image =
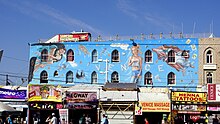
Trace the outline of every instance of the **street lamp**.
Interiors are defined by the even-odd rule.
[[[98,62],[105,62],[106,64],[105,72],[102,72],[106,74],[105,82],[108,82],[108,64],[109,60],[108,59],[102,60],[104,59],[98,59]]]

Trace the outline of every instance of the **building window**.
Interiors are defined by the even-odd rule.
[[[209,64],[213,63],[213,55],[211,50],[208,50],[206,54],[206,63]]]
[[[114,50],[112,53],[112,60],[111,58],[112,62],[119,62],[119,54],[118,50]]]
[[[153,85],[152,78],[152,73],[151,72],[147,72],[145,75],[145,85]]]
[[[208,72],[206,76],[207,80],[207,83],[212,83],[212,73],[210,72]]]
[[[73,83],[73,73],[74,72],[70,71],[66,73],[66,83]]]
[[[46,71],[45,70],[41,72],[40,77],[40,83],[48,83],[48,75]]]
[[[118,72],[114,71],[111,75],[111,82],[114,83],[119,83],[119,79]]]
[[[54,77],[57,77],[58,76],[58,72],[57,69],[54,73]]]
[[[44,49],[41,53],[41,62],[47,62],[48,60],[48,50]]]
[[[171,49],[168,53],[168,63],[174,63],[175,61],[175,52],[172,50]]]
[[[98,60],[98,55],[97,50],[93,50],[92,53],[92,62],[97,62]]]
[[[67,51],[67,61],[71,62],[74,61],[74,54],[73,49],[72,51],[71,49]]]
[[[152,62],[152,54],[151,50],[147,50],[145,53],[145,62]]]
[[[175,84],[175,74],[172,72],[171,71],[168,75],[168,85],[173,84]]]
[[[91,77],[91,83],[93,84],[97,83],[97,73],[94,71],[93,70]]]

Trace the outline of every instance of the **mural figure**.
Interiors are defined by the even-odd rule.
[[[77,70],[76,74],[76,78],[79,79],[81,79],[85,77],[85,74],[83,70]]]
[[[142,58],[137,54],[140,53],[139,47],[141,46],[137,45],[133,45],[131,49],[132,53],[132,55],[133,56],[129,57],[128,66],[131,66],[132,68],[132,74],[131,81],[129,82],[134,83],[140,83],[142,72]]]
[[[57,62],[61,60],[64,55],[66,51],[64,44],[58,43],[52,43],[48,44],[42,44],[42,47],[38,49],[38,53],[37,51],[36,56],[31,58],[30,60],[29,75],[28,79],[29,83],[31,81],[33,77],[33,73],[39,69],[39,68],[43,68],[47,65],[50,64],[54,64],[52,63]],[[48,50],[49,51],[48,54],[48,58],[47,62],[42,62],[41,54],[44,49]],[[38,45],[40,44],[35,44]]]
[[[65,51],[65,47],[64,44],[58,43],[60,44],[56,43],[58,44],[53,44],[49,45],[48,56],[48,61],[46,62],[41,62],[41,53],[43,49],[47,49],[48,47],[48,46],[44,47],[43,45],[42,48],[41,47],[39,51],[40,55],[36,57],[38,58],[37,59],[35,63],[34,71],[38,70],[38,68],[42,68],[49,64],[53,64],[52,63],[60,61],[65,53],[66,49]]]
[[[50,49],[49,59],[52,59],[52,62],[56,62],[61,60],[66,51],[65,46],[62,44],[58,44],[56,45],[52,45]]]
[[[183,75],[185,75],[185,70],[189,67],[194,68],[193,64],[194,63],[189,61],[190,56],[189,54],[189,50],[182,50],[175,46],[170,45],[172,46],[162,45],[164,46],[161,46],[157,48],[153,48],[152,51],[154,51],[157,55],[159,60],[161,60],[161,59],[165,62],[170,66],[174,68],[178,71],[182,71]],[[169,63],[168,60],[168,52],[170,51],[173,50],[175,54],[175,63]]]

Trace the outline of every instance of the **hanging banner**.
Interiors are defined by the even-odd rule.
[[[218,84],[208,84],[208,101],[211,102],[220,102],[220,85]]]
[[[172,101],[175,102],[206,102],[207,98],[207,93],[203,92],[202,93],[196,92],[172,92]]]
[[[141,109],[141,112],[170,112],[170,102],[139,102],[139,105],[136,105],[135,110],[135,111],[140,112]]]
[[[61,88],[58,86],[56,87],[52,85],[28,85],[28,99],[29,103],[31,101],[49,101],[58,102],[62,102],[62,97]]]
[[[61,122],[61,124],[68,124],[69,120],[68,119],[68,109],[59,109],[59,113]]]

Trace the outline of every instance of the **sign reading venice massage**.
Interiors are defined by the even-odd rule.
[[[172,101],[183,102],[206,102],[207,98],[207,93],[203,92],[205,93],[191,92],[172,92]]]
[[[170,112],[170,102],[139,102],[139,105],[136,105],[135,110],[137,110],[141,109],[143,113],[144,112]]]

